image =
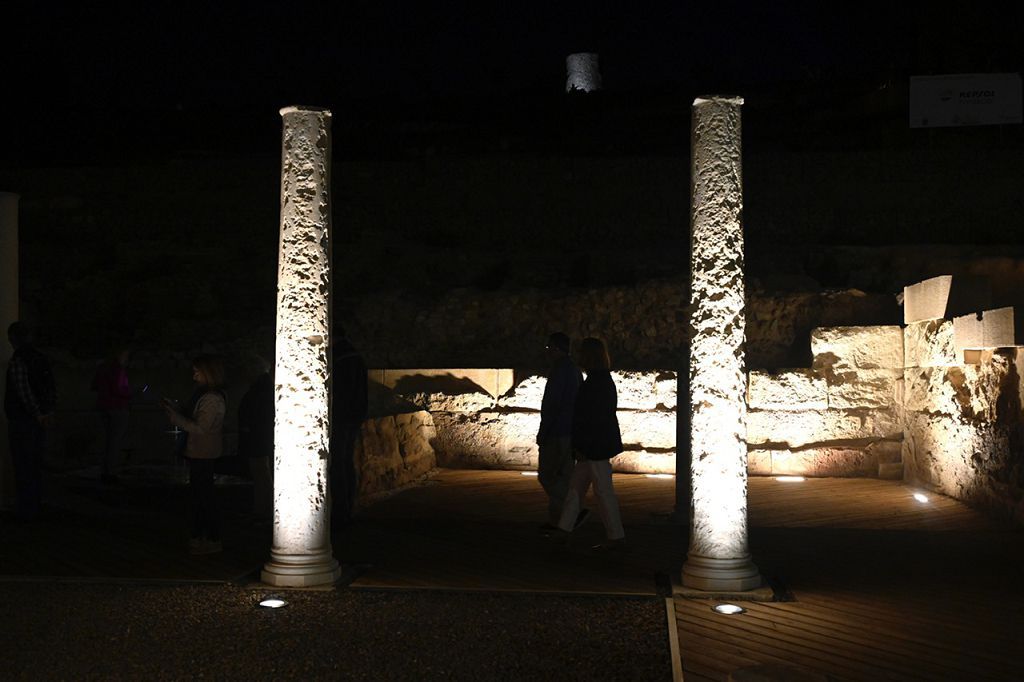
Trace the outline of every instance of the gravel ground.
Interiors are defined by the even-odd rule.
[[[257,602],[271,592],[228,585],[165,586],[0,582],[0,656],[4,662],[1,678],[26,680],[139,679],[235,679],[476,680],[671,680],[667,627],[663,599],[482,593],[330,591],[279,591],[291,605],[275,610],[257,608]]]

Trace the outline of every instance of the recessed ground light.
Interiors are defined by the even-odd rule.
[[[778,476],[775,481],[784,482],[802,482],[806,479],[802,476]]]
[[[531,476],[535,477],[538,476],[538,472],[534,471],[524,471],[520,472],[522,476]]]
[[[927,496],[921,493],[914,493],[913,497],[917,501],[921,503],[926,503],[930,500]]]
[[[670,479],[675,477],[671,474],[665,473],[649,473],[644,476],[648,478],[661,479]]]
[[[734,604],[727,604],[719,604],[712,607],[712,610],[717,613],[725,615],[738,615],[746,612],[746,609]]]
[[[288,602],[282,599],[275,597],[267,598],[259,602],[259,606],[265,608],[275,609],[284,607],[288,605]]]

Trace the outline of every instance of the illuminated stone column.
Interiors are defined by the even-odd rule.
[[[333,583],[340,575],[339,565],[332,555],[328,495],[329,448],[329,353],[331,274],[331,216],[330,212],[331,116],[329,110],[288,106],[280,111],[283,123],[280,243],[279,247],[275,377],[276,386],[273,547],[262,572],[262,582],[284,586],[307,586]]]
[[[6,364],[13,351],[8,341],[6,331],[10,324],[19,318],[18,212],[19,194],[7,192],[0,192],[0,338],[0,368],[6,368]],[[9,449],[6,419],[0,419],[0,483],[0,508],[5,508],[13,505],[14,499],[13,470]],[[0,394],[5,390],[6,370],[0,371]]]
[[[760,586],[761,580],[749,554],[747,531],[747,472],[744,346],[745,339],[744,244],[742,226],[741,98],[712,97],[695,99],[693,109],[692,148],[691,281],[692,330],[690,364],[691,438],[691,507],[689,552],[681,574],[684,587],[710,591],[746,591]]]
[[[602,80],[599,68],[599,59],[597,53],[575,53],[566,56],[566,68],[567,72],[566,87],[566,92],[592,92],[602,89]]]

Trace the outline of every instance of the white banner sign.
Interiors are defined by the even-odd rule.
[[[1013,124],[1022,123],[1022,94],[1020,73],[1000,74],[966,74],[910,77],[909,122],[911,128]]]

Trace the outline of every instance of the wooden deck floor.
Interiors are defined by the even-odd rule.
[[[675,603],[684,674],[686,680],[724,680],[737,668],[771,663],[802,668],[835,679],[1013,680],[1022,678],[1017,652],[1024,650],[1024,589],[1020,575],[1024,560],[1024,537],[949,499],[931,494],[927,503],[916,502],[907,486],[874,480],[813,479],[797,484],[785,484],[759,477],[750,484],[751,549],[762,573],[786,587],[793,601],[743,604],[748,613],[727,617],[712,612],[708,601],[676,598]]]
[[[769,663],[797,666],[838,679],[1020,679],[1018,655],[1024,648],[1024,537],[947,498],[932,495],[926,504],[914,500],[910,489],[900,483],[858,479],[813,479],[788,485],[769,478],[751,478],[749,489],[750,545],[759,569],[789,600],[746,604],[747,614],[723,617],[712,612],[709,600],[674,599],[684,675],[686,680],[723,680],[737,668]],[[546,504],[537,479],[510,472],[444,470],[428,483],[370,505],[349,535],[335,537],[335,553],[344,563],[364,566],[352,589],[407,588],[589,592],[647,595],[667,592],[667,578],[677,576],[686,550],[686,529],[666,522],[674,503],[674,481],[625,475],[615,477],[630,545],[623,554],[604,555],[589,548],[603,536],[596,517],[576,533],[567,549],[555,546],[537,532]],[[254,572],[268,556],[269,529],[252,527],[240,516],[227,516],[224,555],[193,558],[184,553],[184,502],[181,489],[102,490],[70,486],[78,502],[39,524],[4,524],[0,550],[0,578],[57,577],[97,579],[233,580]]]

